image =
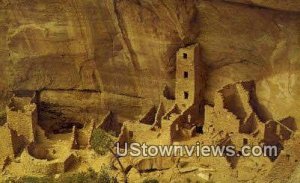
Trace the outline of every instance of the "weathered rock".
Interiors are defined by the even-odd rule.
[[[198,167],[187,167],[183,168],[180,168],[179,171],[180,173],[184,173],[196,171],[198,170]]]
[[[175,159],[171,157],[156,157],[152,158],[142,158],[135,160],[134,161],[134,167],[141,172],[146,171],[157,170],[161,170],[168,169],[174,166],[175,164]]]
[[[268,1],[260,0],[223,0],[225,1],[237,3],[240,3],[248,5],[261,7],[266,8],[274,9],[276,10],[289,11],[300,12],[300,3],[299,1],[289,0],[266,0]]]
[[[225,85],[236,81],[253,79],[258,81],[258,97],[265,107],[270,107],[269,112],[277,118],[288,115],[300,118],[295,110],[299,104],[295,98],[299,93],[299,86],[295,81],[299,75],[299,39],[300,15],[294,12],[299,11],[299,3],[295,1],[272,0],[268,1],[248,0],[230,0],[238,3],[211,1],[190,1],[183,5],[181,0],[169,1],[150,1],[142,0],[116,1],[104,0],[100,2],[94,0],[65,2],[57,1],[28,1],[4,1],[0,6],[0,35],[1,39],[0,48],[0,58],[2,78],[0,84],[2,90],[22,89],[35,90],[46,88],[51,89],[67,89],[94,90],[132,97],[143,97],[148,98],[158,104],[161,93],[166,83],[170,88],[170,92],[174,92],[175,82],[175,53],[178,48],[190,43],[199,42],[202,48],[202,58],[207,66],[206,70],[208,75],[206,97],[207,101],[212,103],[214,92]],[[278,113],[276,106],[283,101],[285,110]],[[254,6],[246,6],[241,3],[247,3]],[[267,7],[262,9],[255,6]],[[273,102],[268,102],[271,97]],[[282,81],[278,82],[279,77]]]
[[[128,173],[127,175],[129,183],[130,182],[137,182],[141,180],[141,176],[138,170],[134,168],[132,168]]]

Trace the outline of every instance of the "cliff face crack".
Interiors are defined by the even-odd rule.
[[[41,90],[40,91],[40,92],[47,91],[62,91],[60,92],[68,91],[73,92],[71,91],[78,92],[93,93],[102,93],[98,90],[88,89],[49,89],[45,88]]]
[[[73,0],[69,2],[72,9],[74,9],[75,18],[76,18],[79,29],[79,41],[82,46],[83,46],[84,54],[84,59],[82,60],[78,60],[76,63],[77,69],[80,77],[80,81],[84,81],[83,70],[84,72],[84,67],[90,63],[88,62],[92,62],[94,66],[95,64],[96,66],[93,50],[91,44],[89,36],[90,32],[89,25],[86,23],[88,18],[80,11],[80,6],[82,6],[81,2],[75,1],[77,0]],[[96,70],[95,68],[93,71],[93,83],[94,87],[98,90],[100,90],[100,88],[101,84],[97,68]]]
[[[75,1],[71,1],[70,4],[73,7],[74,11],[79,27],[81,39],[79,40],[81,40],[81,44],[85,45],[84,46],[86,60],[89,60],[89,54],[88,49],[86,43],[86,38],[85,34],[83,30],[82,20],[81,16],[82,18],[83,16],[78,9],[78,5],[76,1],[76,0]]]
[[[288,86],[287,90],[288,88],[288,92],[292,97],[291,85],[291,81],[292,77],[291,79],[292,66],[291,62],[289,59],[288,66],[288,84],[287,88]]]
[[[117,1],[113,1],[113,9],[116,16],[116,18],[117,24],[121,32],[123,40],[124,40],[125,45],[127,48],[129,53],[130,59],[132,63],[135,70],[136,71],[140,71],[140,66],[138,61],[137,56],[132,46],[130,39],[128,38],[128,34],[126,28],[124,24],[124,21],[121,14],[118,10],[117,3]]]
[[[177,21],[176,16],[175,14],[175,19],[173,15],[172,17],[171,11],[167,5],[161,0],[160,1],[163,6],[164,8],[165,6],[166,13],[168,16],[170,20],[173,24],[176,29],[177,32],[181,40],[182,40],[186,37],[184,33],[183,29],[180,24],[178,20]]]
[[[295,10],[298,8],[290,9],[285,9],[283,8],[281,9],[274,7],[266,5],[265,6],[263,0],[261,4],[258,4],[261,2],[256,2],[252,0],[251,0],[248,2],[244,1],[244,2],[232,0],[222,0],[222,2],[233,4],[244,6],[246,6],[252,8],[263,9],[277,11],[286,12],[295,13],[299,13],[299,10]],[[208,1],[210,1],[212,0],[208,0]],[[207,0],[203,0],[206,1],[207,1]]]

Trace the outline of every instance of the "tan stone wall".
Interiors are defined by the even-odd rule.
[[[215,98],[215,107],[205,106],[205,123],[208,123],[208,125],[205,124],[205,128],[213,124],[214,128],[219,130],[223,130],[228,133],[232,132],[235,133],[242,133],[251,134],[255,133],[257,138],[262,140],[264,135],[264,126],[256,114],[253,110],[250,101],[250,93],[249,93],[252,89],[249,82],[232,84],[226,86],[222,89],[217,92]]]
[[[86,126],[82,129],[77,130],[77,142],[79,146],[86,146],[90,145],[90,142],[92,134],[94,127],[94,122],[89,122],[91,123],[86,124]]]
[[[249,134],[255,132],[257,130],[258,124],[260,121],[256,117],[255,113],[252,113],[248,116],[247,116],[245,120],[241,123],[240,130],[241,133],[245,133]]]
[[[64,173],[64,163],[62,162],[46,163],[48,162],[37,162],[31,161],[33,162],[29,162],[22,165],[25,172],[29,174],[36,173],[34,174],[51,175],[60,173]]]
[[[204,80],[203,67],[200,60],[200,54],[199,47],[197,44],[185,48],[181,48],[177,53],[176,66],[176,89],[175,94],[176,102],[180,108],[186,108],[191,105],[200,103],[202,101],[203,93],[203,89],[205,85]]]
[[[209,106],[205,106],[205,121],[204,125],[206,130],[210,124],[212,124],[217,132],[219,131],[223,131],[227,133],[238,133],[239,131],[239,121],[236,117],[236,116],[224,109],[214,108]]]
[[[162,120],[161,133],[161,143],[164,144],[172,144],[174,140],[179,140],[181,137],[181,132],[180,128],[187,122],[186,117],[186,116],[181,114],[171,113],[169,119],[164,119]]]
[[[163,119],[162,122],[161,133],[160,140],[160,144],[165,144],[163,145],[171,144],[172,142],[172,122],[171,120]]]
[[[118,142],[119,142],[121,147],[124,147],[126,142],[129,142],[130,138],[129,133],[126,126],[126,124],[125,122],[121,129],[121,132],[118,137]]]
[[[113,132],[117,134],[119,134],[122,126],[122,124],[117,121],[119,120],[117,120],[115,115],[110,111],[109,111],[104,118],[95,125],[96,128],[100,128],[108,132]]]
[[[238,93],[241,100],[242,105],[244,110],[248,115],[252,113],[253,111],[253,110],[250,104],[250,99],[249,92],[245,90],[245,89],[241,83],[237,83],[239,84],[236,84],[236,88]]]
[[[259,145],[259,139],[255,138],[251,135],[245,134],[236,134],[231,137],[232,144],[234,144],[236,148],[236,150],[241,150],[241,148],[245,145],[251,145],[249,146]]]
[[[152,106],[148,111],[148,112],[143,115],[139,120],[139,122],[150,125],[153,125],[155,121],[155,116],[157,112],[157,108],[154,106]]]
[[[3,164],[6,158],[9,157],[13,158],[14,156],[14,152],[12,138],[11,132],[9,128],[5,125],[6,126],[0,126],[0,133],[1,137],[0,144],[0,165]],[[1,165],[0,167],[1,169]]]
[[[16,131],[19,136],[21,135],[25,137],[26,138],[28,142],[33,142],[35,138],[35,129],[37,122],[37,117],[36,104],[30,104],[23,106],[25,111],[19,110],[15,110],[14,111],[12,107],[8,107],[6,108],[7,114],[7,119],[8,125],[11,129]]]
[[[75,157],[72,153],[64,162],[64,172],[68,171],[76,161],[78,161],[76,157],[76,155]]]
[[[28,151],[27,151],[22,154],[21,161],[23,169],[27,174],[32,174],[51,175],[62,173],[63,173],[69,168],[71,164],[75,162],[76,160],[75,156],[71,154],[63,159],[58,159],[49,161],[36,159],[28,154]]]
[[[190,138],[192,134],[190,130],[197,124],[200,122],[196,121],[199,119],[200,115],[199,109],[199,105],[193,105],[193,104],[179,110],[177,104],[175,104],[163,117],[161,124],[161,136],[162,142],[164,142],[167,144],[172,143],[172,142],[177,140],[181,140],[188,137]]]
[[[160,103],[160,105],[158,107],[157,111],[155,115],[155,121],[153,125],[153,127],[161,127],[161,125],[162,119],[165,113],[165,108],[164,103]]]

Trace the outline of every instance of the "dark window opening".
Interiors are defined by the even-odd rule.
[[[187,53],[183,53],[183,58],[186,59],[187,59],[188,56]]]
[[[203,134],[203,127],[201,126],[196,126],[196,133],[201,134]]]
[[[132,138],[133,138],[133,131],[129,131],[129,137]]]
[[[243,140],[243,144],[246,145],[248,144],[248,139],[244,138]]]
[[[188,72],[186,71],[184,71],[184,78],[188,78]]]
[[[184,99],[188,99],[189,97],[189,93],[185,91],[184,94]]]

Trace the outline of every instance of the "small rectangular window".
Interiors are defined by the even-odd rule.
[[[243,145],[247,145],[248,143],[248,139],[244,138],[243,141]]]
[[[187,59],[188,56],[187,53],[183,53],[183,58],[186,59]]]
[[[184,99],[188,99],[189,98],[189,94],[186,90],[184,93]]]
[[[133,138],[133,131],[129,131],[129,137],[132,138]]]
[[[188,78],[188,72],[185,71],[184,74],[184,78]]]

